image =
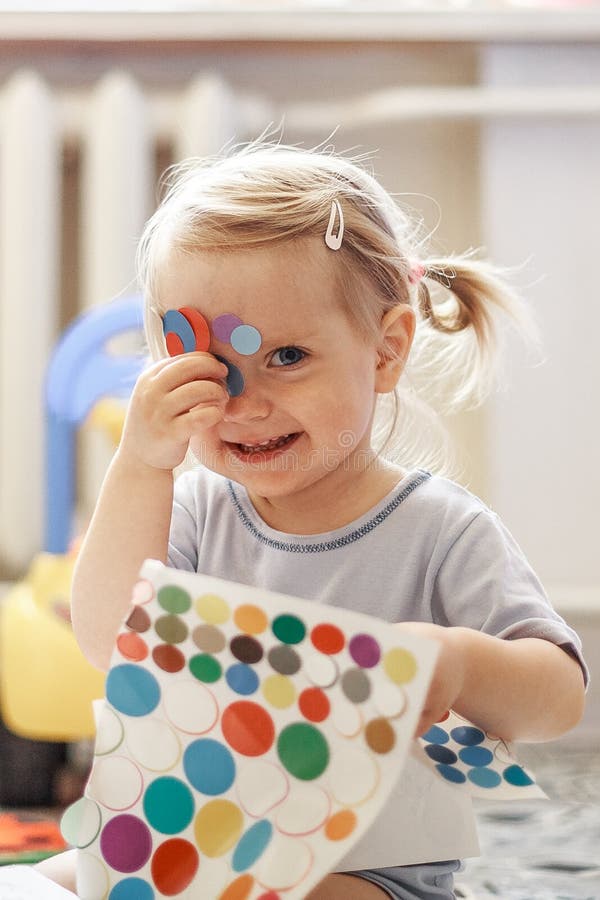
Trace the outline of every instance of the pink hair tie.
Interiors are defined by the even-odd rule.
[[[408,279],[411,284],[416,284],[422,279],[425,274],[426,270],[424,265],[420,263],[413,263],[410,268],[408,275]]]

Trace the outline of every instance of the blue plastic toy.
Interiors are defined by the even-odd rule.
[[[46,404],[47,422],[46,467],[47,488],[45,528],[45,547],[48,552],[58,554],[65,553],[69,543],[72,511],[74,504],[75,440],[77,429],[100,398],[107,396],[128,396],[146,360],[141,356],[120,356],[107,350],[107,342],[116,335],[142,329],[142,300],[138,295],[116,300],[82,314],[68,327],[53,352],[46,377]]]

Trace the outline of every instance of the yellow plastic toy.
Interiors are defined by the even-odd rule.
[[[100,425],[117,443],[123,426],[124,406],[109,396],[127,396],[144,362],[143,356],[116,356],[105,346],[112,337],[123,332],[141,331],[141,303],[137,296],[116,301],[81,315],[67,330],[53,353],[46,380],[47,448],[46,550],[36,556],[25,579],[9,591],[0,607],[0,712],[7,727],[21,737],[55,741],[72,741],[95,736],[91,701],[104,696],[104,674],[87,662],[77,644],[70,624],[70,589],[77,549],[69,545],[74,489],[76,428],[93,412],[93,424]]]

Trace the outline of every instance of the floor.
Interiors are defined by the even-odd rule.
[[[533,772],[549,799],[519,803],[478,802],[477,807],[482,857],[467,861],[466,870],[457,878],[477,900],[496,898],[503,900],[600,900],[600,740],[573,743],[564,740],[540,745],[524,745],[518,748],[519,760]]]

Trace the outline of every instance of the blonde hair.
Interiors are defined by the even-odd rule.
[[[493,266],[468,254],[427,259],[417,253],[422,243],[413,220],[366,169],[351,159],[328,152],[255,141],[218,158],[186,160],[167,171],[165,196],[146,226],[138,248],[138,275],[145,297],[145,327],[151,354],[158,359],[166,354],[161,317],[163,310],[158,288],[160,269],[172,251],[194,253],[205,250],[237,250],[308,237],[324,239],[334,199],[342,206],[345,227],[341,249],[328,255],[340,282],[340,296],[351,320],[366,338],[376,339],[383,313],[399,304],[412,304],[417,316],[416,334],[405,374],[391,399],[381,398],[374,433],[382,451],[403,457],[403,462],[442,470],[445,457],[443,433],[437,426],[437,415],[480,404],[495,381],[498,356],[498,313],[530,330],[528,318],[516,296]],[[437,442],[430,441],[434,429],[438,434]]]

